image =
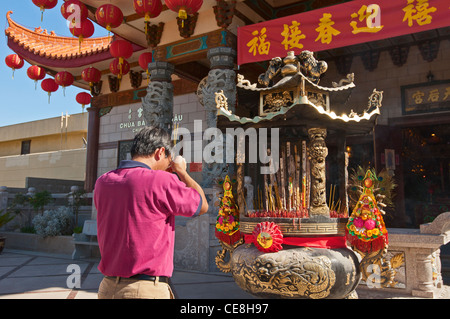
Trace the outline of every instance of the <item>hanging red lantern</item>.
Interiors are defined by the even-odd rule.
[[[133,48],[131,43],[125,40],[118,39],[111,43],[110,48],[110,52],[112,56],[116,58],[127,59],[133,54]]]
[[[52,92],[56,92],[58,90],[59,86],[54,79],[50,78],[43,80],[41,84],[41,88],[48,93],[48,102],[50,105],[50,97]]]
[[[152,62],[152,53],[150,52],[143,52],[139,57],[139,64],[142,69],[147,71],[148,69],[148,64]]]
[[[81,51],[81,42],[82,44],[84,38],[88,38],[92,36],[93,35],[95,30],[94,25],[89,19],[85,19],[78,23],[75,21],[70,21],[70,23],[69,28],[72,35],[79,38],[79,51]]]
[[[11,68],[13,72],[12,75],[12,79],[14,79],[14,73],[16,69],[21,69],[24,65],[24,61],[19,55],[15,54],[10,54],[5,58],[5,62],[7,66]]]
[[[123,75],[126,75],[130,70],[130,64],[125,60],[124,59],[121,63],[120,60],[121,59],[115,58],[110,64],[110,70],[113,74],[118,76],[119,79],[121,79]]]
[[[97,69],[93,67],[90,67],[83,70],[81,76],[84,81],[88,82],[91,87],[93,86],[93,83],[99,82],[101,78],[101,72]]]
[[[27,74],[29,78],[35,81],[35,89],[37,89],[37,82],[45,78],[46,74],[45,70],[43,68],[36,65],[32,65],[34,66],[30,66],[27,70]]]
[[[137,13],[145,18],[145,21],[150,21],[150,19],[159,16],[162,11],[162,4],[161,0],[134,0],[134,8]]]
[[[162,4],[161,0],[134,0],[134,8],[136,12],[140,15],[144,17],[145,25],[145,34],[147,35],[148,32],[147,23],[150,22],[150,19],[159,16],[162,11]]]
[[[80,22],[87,19],[88,17],[88,10],[86,6],[81,1],[77,0],[67,0],[62,4],[61,9],[61,13],[66,20],[72,17],[71,21],[77,20]]]
[[[82,111],[84,112],[85,105],[87,105],[91,103],[92,96],[88,93],[84,92],[81,92],[76,95],[76,101],[80,104],[82,105]]]
[[[153,58],[152,57],[152,53],[150,52],[143,52],[139,57],[139,64],[142,69],[146,71],[147,77],[147,81],[149,84],[149,77],[150,79],[148,68],[148,64],[152,62]]]
[[[165,0],[165,3],[168,8],[173,11],[178,13],[178,17],[184,21],[187,17],[189,15],[196,13],[201,7],[203,3],[203,0]]]
[[[46,8],[47,9],[51,9],[55,7],[57,5],[58,1],[59,0],[32,0],[33,3],[40,8],[41,12],[41,22],[43,19],[43,14]]]
[[[125,40],[119,39],[112,42],[110,48],[110,52],[112,56],[116,58],[110,64],[110,70],[113,74],[117,75],[120,81],[122,78],[122,76],[128,73],[130,69],[129,63],[124,59],[128,59],[133,54],[133,48],[131,43]]]
[[[104,4],[97,9],[95,14],[97,22],[98,23],[109,31],[113,28],[117,28],[122,24],[124,17],[122,11],[118,7],[111,4]]]
[[[66,71],[61,71],[63,72],[58,72],[55,76],[55,81],[59,86],[63,87],[63,92],[65,97],[65,88],[68,86],[72,85],[74,81],[74,78],[72,74]]]

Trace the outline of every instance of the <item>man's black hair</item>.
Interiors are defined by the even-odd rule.
[[[149,156],[153,154],[157,149],[164,147],[166,156],[169,156],[171,153],[171,145],[172,147],[171,135],[167,131],[162,128],[158,127],[145,127],[137,133],[134,139],[130,152],[133,159],[136,156]]]

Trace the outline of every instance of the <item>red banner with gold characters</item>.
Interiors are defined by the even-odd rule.
[[[384,39],[443,27],[450,26],[450,0],[356,0],[341,4],[238,28],[238,64],[269,60],[275,57],[285,57],[288,51],[293,51],[297,54],[304,50],[316,52],[341,47]]]

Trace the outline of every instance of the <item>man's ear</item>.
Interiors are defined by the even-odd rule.
[[[157,160],[157,161],[163,158],[164,158],[165,152],[165,148],[163,147],[159,148],[155,151],[155,160]]]

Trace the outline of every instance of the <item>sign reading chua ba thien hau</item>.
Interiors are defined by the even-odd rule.
[[[143,115],[143,109],[141,105],[137,110],[133,111],[134,110],[130,107],[128,111],[128,121],[124,121],[119,123],[119,129],[124,130],[131,130],[135,133],[139,131],[144,127],[147,125],[146,121]],[[183,114],[174,114],[174,116],[172,119],[173,122],[181,122],[183,118]]]

